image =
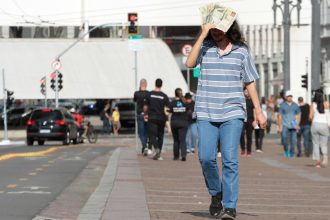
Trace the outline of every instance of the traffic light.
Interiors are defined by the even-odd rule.
[[[128,30],[128,34],[137,34],[138,32],[138,28],[136,23],[138,20],[138,14],[136,13],[128,13],[128,23],[129,21]]]
[[[51,82],[51,86],[50,86],[52,90],[56,91],[55,90],[55,78],[52,78],[50,82]]]
[[[46,91],[46,77],[43,77],[40,81],[40,90],[43,95],[45,95]]]
[[[13,91],[6,90],[7,94],[7,97],[6,104],[8,108],[9,109],[13,103],[14,99],[14,97],[12,97],[14,93]]]
[[[302,85],[300,85],[304,88],[308,89],[308,76],[309,75],[305,74],[301,76],[302,80],[301,81]]]
[[[58,73],[58,91],[60,91],[63,87],[62,82],[63,84],[63,79],[62,81],[63,76],[59,71]]]

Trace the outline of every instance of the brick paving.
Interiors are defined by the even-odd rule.
[[[210,198],[206,189],[198,159],[196,154],[189,154],[186,162],[172,160],[172,137],[166,136],[165,140],[165,152],[162,154],[164,161],[155,161],[150,157],[145,157],[136,153],[134,136],[129,137],[113,138],[103,142],[104,146],[117,146],[119,151],[118,156],[112,155],[107,167],[111,168],[106,170],[99,185],[89,199],[84,208],[80,210],[80,215],[84,214],[86,219],[90,216],[95,216],[95,211],[93,207],[97,206],[103,217],[89,219],[116,220],[154,220],[158,219],[167,220],[177,220],[214,219],[207,214]],[[320,169],[314,168],[312,158],[284,158],[278,137],[273,135],[264,139],[264,153],[253,152],[252,157],[240,157],[240,196],[238,206],[238,220],[311,220],[330,220],[330,167]],[[57,215],[52,215],[58,219],[74,219],[73,217],[67,218]],[[66,198],[71,195],[65,193],[58,198]],[[63,212],[73,206],[64,205]],[[54,206],[50,206],[48,211],[56,207],[56,200]],[[93,197],[95,197],[90,206],[87,205]],[[98,194],[103,199],[98,199],[94,194]],[[82,207],[83,202],[79,200],[79,206]],[[51,218],[41,218],[42,220]]]
[[[329,167],[320,169],[314,168],[312,158],[284,158],[282,155],[282,148],[279,144],[279,140],[272,138],[265,138],[264,145],[264,153],[259,153],[253,152],[252,157],[240,157],[240,196],[238,206],[238,219],[243,220],[247,220],[254,219],[258,220],[293,219],[301,220],[308,219],[330,219],[330,176]],[[148,157],[138,156],[139,163],[146,195],[148,209],[150,213],[150,219],[212,219],[208,213],[208,209],[210,198],[205,186],[197,156],[197,154],[189,155],[186,162],[172,160],[172,153],[170,148],[162,154],[164,161],[155,161]]]

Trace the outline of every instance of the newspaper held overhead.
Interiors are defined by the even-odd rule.
[[[216,28],[224,32],[227,32],[235,20],[237,16],[237,13],[231,9],[214,3],[212,3],[204,6],[200,8],[201,15],[202,17],[202,24],[204,25],[208,23],[210,23],[214,24]]]

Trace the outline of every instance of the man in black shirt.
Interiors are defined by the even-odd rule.
[[[243,156],[251,156],[252,139],[252,135],[254,128],[255,124],[256,125],[255,121],[254,112],[254,106],[252,101],[249,95],[246,87],[244,87],[244,94],[246,99],[247,119],[244,123],[242,131],[240,140],[241,154]],[[245,139],[245,135],[246,137],[246,142]]]
[[[310,106],[306,103],[304,103],[304,101],[302,97],[299,97],[298,99],[298,103],[301,111],[301,115],[300,124],[299,123],[300,128],[298,132],[297,133],[297,148],[298,150],[297,157],[300,157],[302,152],[301,151],[301,138],[303,135],[304,143],[304,152],[306,157],[309,157],[311,150],[309,146],[311,146],[309,142],[310,142],[310,125],[309,118]]]
[[[148,114],[148,124],[149,144],[153,145],[156,153],[153,160],[162,160],[161,153],[161,148],[163,143],[164,133],[164,129],[167,117],[166,114],[166,109],[169,104],[169,100],[167,95],[161,91],[162,83],[162,79],[157,79],[155,83],[155,89],[149,93],[146,99],[147,110]]]
[[[181,154],[181,159],[182,161],[186,161],[186,152],[187,154],[186,144],[185,140],[188,126],[188,120],[187,109],[185,104],[181,98],[182,96],[182,91],[179,87],[175,91],[175,99],[170,103],[169,107],[169,111],[172,115],[171,116],[171,129],[174,143],[173,146],[173,153],[174,157],[173,158],[174,160],[178,160],[180,156],[180,152]]]
[[[142,79],[140,80],[140,84],[139,91],[134,92],[134,102],[136,102],[136,110],[138,130],[139,139],[140,139],[142,146],[142,153],[145,157],[146,156],[151,153],[151,149],[148,149],[147,146],[148,137],[147,128],[147,122],[145,118],[144,110],[146,99],[149,93],[146,89],[147,87],[147,83],[146,79]]]

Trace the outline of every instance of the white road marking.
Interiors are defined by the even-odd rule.
[[[51,192],[39,191],[17,191],[15,192],[7,192],[7,194],[48,194],[46,195],[51,194]]]

